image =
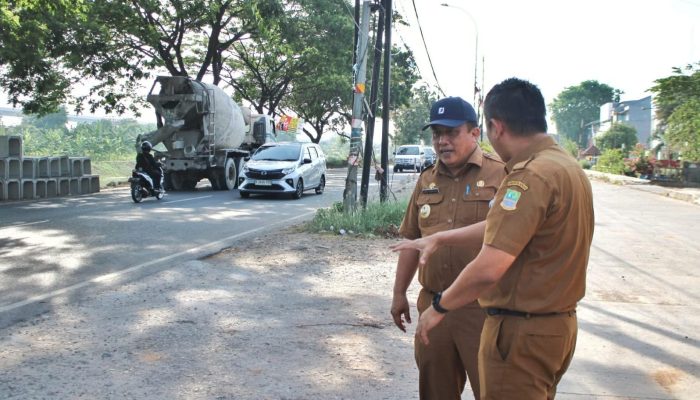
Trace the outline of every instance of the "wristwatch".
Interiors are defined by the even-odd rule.
[[[439,304],[442,296],[442,292],[437,292],[434,296],[432,300],[432,305],[435,310],[439,313],[444,314],[448,312],[449,310],[444,308]]]

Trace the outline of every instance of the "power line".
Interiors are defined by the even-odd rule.
[[[445,92],[442,89],[437,77],[427,46],[419,19],[419,17],[415,3],[415,0],[412,0],[412,2],[421,37],[428,59],[430,67],[436,83],[438,89],[443,96],[446,96]]]

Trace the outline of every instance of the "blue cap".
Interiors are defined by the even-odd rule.
[[[476,113],[473,107],[466,101],[459,97],[448,97],[439,100],[433,104],[430,114],[430,122],[422,128],[424,130],[433,125],[441,125],[454,128],[468,122],[477,123],[477,118]]]

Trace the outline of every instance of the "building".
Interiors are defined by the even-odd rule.
[[[643,99],[618,102],[610,102],[600,106],[600,120],[590,123],[593,139],[606,133],[614,123],[624,123],[634,127],[636,129],[638,142],[648,148],[649,146],[649,141],[655,127],[655,121],[653,117],[652,97],[648,96]]]

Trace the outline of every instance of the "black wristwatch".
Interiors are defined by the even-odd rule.
[[[432,300],[432,305],[435,310],[439,313],[444,314],[448,312],[449,310],[444,308],[439,304],[442,296],[442,292],[437,292],[434,296]]]

